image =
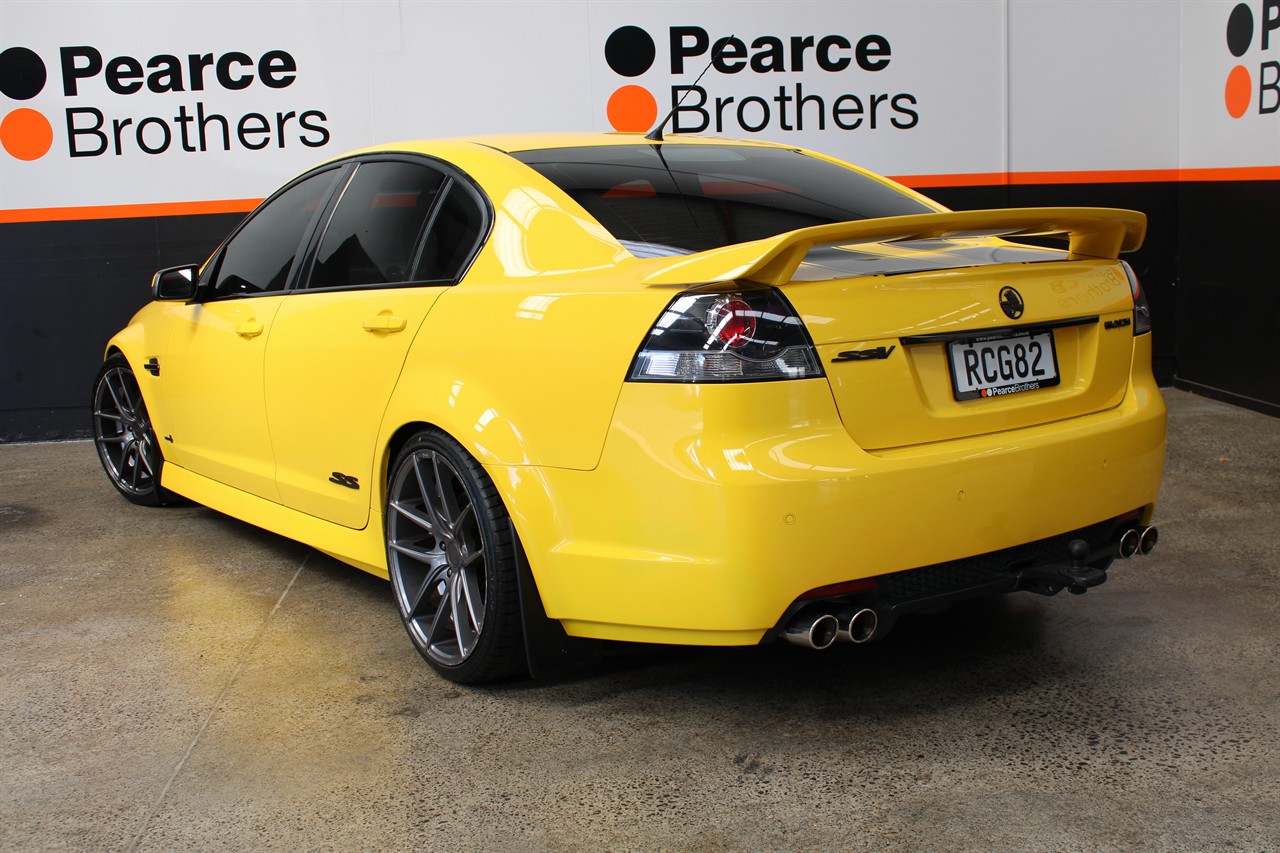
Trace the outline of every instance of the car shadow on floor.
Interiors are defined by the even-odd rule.
[[[886,638],[865,645],[839,644],[822,651],[799,648],[780,640],[753,647],[735,648],[676,647],[632,644],[606,644],[602,661],[548,680],[519,677],[495,684],[458,687],[465,691],[487,692],[508,702],[588,704],[628,693],[671,702],[755,703],[768,696],[785,696],[830,711],[834,702],[849,711],[896,706],[918,708],[1026,690],[1056,667],[1054,643],[1045,644],[1046,622],[1053,620],[1055,602],[1028,594],[965,602],[939,615],[908,615],[899,620]],[[244,538],[293,566],[305,558],[305,573],[335,594],[351,611],[386,612],[387,618],[374,625],[351,621],[344,630],[390,632],[378,645],[403,649],[404,669],[420,668],[424,689],[444,688],[447,683],[418,658],[394,615],[395,604],[388,582],[299,544],[211,510],[192,507],[201,524],[212,525],[231,537]]]
[[[746,648],[707,648],[647,646],[617,646],[609,649],[602,662],[558,679],[516,680],[484,688],[514,699],[526,693],[540,701],[596,701],[606,694],[646,692],[676,703],[701,701],[748,707],[773,696],[829,711],[837,705],[850,712],[898,706],[919,709],[1025,691],[1060,667],[1048,661],[1057,654],[1045,642],[1046,609],[1039,600],[1022,595],[964,603],[943,614],[904,616],[885,639],[860,645],[839,644],[822,651],[799,648],[782,641]]]

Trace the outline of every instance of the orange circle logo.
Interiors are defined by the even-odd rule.
[[[53,130],[47,118],[35,109],[21,108],[9,113],[0,123],[0,144],[9,154],[18,159],[28,161],[39,159],[49,151],[53,142]]]
[[[1252,99],[1252,83],[1248,71],[1242,66],[1237,65],[1230,72],[1227,79],[1224,94],[1227,111],[1234,118],[1241,118],[1247,111]]]
[[[627,85],[618,89],[610,96],[607,106],[607,116],[610,123],[615,130],[622,132],[643,132],[649,130],[655,123],[658,111],[655,97],[646,89],[637,85]]]

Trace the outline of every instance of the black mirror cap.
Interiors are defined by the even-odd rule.
[[[198,267],[191,265],[187,265],[162,269],[153,276],[151,287],[152,298],[156,300],[169,301],[188,301],[194,298],[198,277]]]

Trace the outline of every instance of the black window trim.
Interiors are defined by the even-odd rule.
[[[299,248],[283,288],[276,290],[218,295],[212,292],[212,286],[216,279],[228,245],[262,211],[281,196],[303,182],[329,171],[349,169],[348,162],[330,162],[309,170],[279,188],[251,211],[219,245],[206,264],[198,280],[194,302],[220,302],[240,299],[282,296],[293,291],[310,252],[314,233],[319,222],[328,220],[335,199],[351,176],[339,174],[325,199],[304,228],[299,243]]]
[[[461,169],[438,157],[412,151],[386,151],[372,154],[356,155],[325,163],[303,173],[279,188],[250,212],[218,246],[202,270],[193,302],[206,302],[278,296],[289,294],[320,293],[412,287],[448,287],[460,283],[466,276],[490,238],[495,220],[494,207],[488,196],[474,179]],[[319,288],[304,287],[301,283],[309,281],[319,244],[340,199],[361,163],[386,162],[425,163],[445,175],[440,196],[415,244],[412,270],[416,270],[427,234],[441,203],[454,186],[460,186],[478,206],[483,220],[478,238],[467,260],[453,279],[425,280]],[[295,259],[284,289],[252,293],[212,295],[209,285],[215,280],[227,246],[258,213],[286,192],[307,179],[334,169],[345,170],[338,177],[329,195],[305,228],[299,260]]]
[[[451,163],[436,157],[416,152],[389,152],[349,157],[339,162],[352,167],[342,183],[342,187],[325,208],[322,222],[313,226],[312,237],[308,242],[302,273],[290,281],[286,292],[295,294],[344,292],[416,287],[452,287],[463,280],[490,237],[494,220],[493,206],[487,195],[471,177]],[[379,162],[397,162],[430,166],[446,178],[415,242],[410,270],[415,272],[425,246],[425,240],[443,203],[455,186],[460,186],[478,206],[483,221],[476,243],[456,276],[450,279],[412,279],[407,281],[314,288],[308,286],[319,247],[342,195],[361,165]]]

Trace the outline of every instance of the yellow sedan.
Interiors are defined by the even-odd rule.
[[[404,143],[362,150],[315,167],[270,196],[203,264],[161,270],[152,281],[153,299],[110,342],[92,395],[96,446],[111,483],[130,501],[158,506],[178,494],[389,578],[412,644],[442,676],[464,683],[559,671],[594,659],[604,641],[749,646],[781,638],[811,648],[882,638],[901,614],[1014,591],[1080,593],[1103,582],[1112,560],[1150,553],[1158,537],[1151,523],[1164,460],[1165,410],[1150,371],[1150,316],[1142,288],[1119,254],[1141,245],[1146,217],[1130,210],[1054,208],[953,212],[883,177],[813,152],[761,142],[567,133]],[[1013,241],[1028,236],[1061,238],[1055,249]]]

